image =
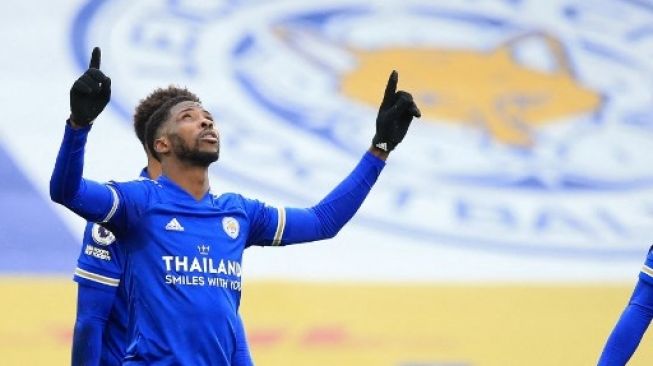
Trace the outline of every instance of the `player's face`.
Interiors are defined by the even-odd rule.
[[[219,157],[220,144],[218,131],[215,127],[212,115],[204,109],[202,105],[198,103],[189,101],[185,101],[174,106],[171,110],[171,117],[168,122],[170,127],[167,134],[170,140],[172,153],[176,155],[179,160],[188,162],[193,165],[208,167],[213,162],[217,161]]]

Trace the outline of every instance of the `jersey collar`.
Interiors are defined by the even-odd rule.
[[[211,193],[210,189],[198,202],[193,196],[178,185],[168,177],[162,174],[156,181],[169,191],[168,192],[175,196],[175,198],[185,201],[191,201],[195,203],[207,202],[211,202]]]
[[[147,178],[149,179],[150,177],[147,170],[147,167],[144,167],[141,171],[139,176],[143,178]]]

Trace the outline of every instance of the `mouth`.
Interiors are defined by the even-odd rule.
[[[200,134],[199,140],[203,142],[206,142],[212,144],[217,144],[219,140],[218,139],[217,133],[213,132],[208,132],[201,135]]]

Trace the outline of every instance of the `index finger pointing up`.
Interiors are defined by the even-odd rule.
[[[94,48],[92,52],[91,59],[89,64],[89,68],[100,69],[101,53],[101,51],[99,47],[94,47]]]
[[[383,100],[381,105],[385,105],[392,102],[394,95],[396,91],[398,80],[398,74],[396,70],[395,71],[394,69],[390,75],[385,91]]]

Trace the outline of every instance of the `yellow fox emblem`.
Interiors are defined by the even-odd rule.
[[[575,79],[568,65],[567,56],[560,42],[549,36],[537,33],[516,38],[487,53],[463,49],[401,48],[391,48],[369,51],[349,49],[358,61],[357,66],[345,72],[342,81],[342,93],[375,107],[379,104],[378,88],[372,86],[383,84],[389,70],[397,69],[401,76],[400,88],[412,92],[424,118],[442,122],[474,125],[484,129],[497,141],[513,146],[528,147],[533,144],[533,134],[536,127],[558,122],[565,118],[591,113],[598,110],[601,99],[598,93],[579,84]],[[551,59],[555,60],[554,70],[539,70],[522,65],[516,59],[514,52],[519,44],[525,41],[543,42]]]

